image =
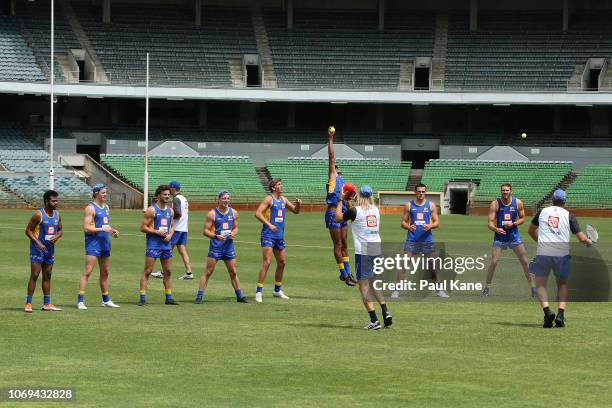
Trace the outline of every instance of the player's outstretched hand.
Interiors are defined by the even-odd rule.
[[[172,234],[166,234],[164,238],[165,243],[166,242],[170,242],[171,238],[172,238]]]
[[[431,229],[431,225],[429,224],[424,224],[423,227],[424,231],[429,231]]]
[[[496,228],[496,232],[501,235],[506,235],[506,233],[505,229],[501,228]]]
[[[415,224],[411,224],[413,225],[410,225],[408,229],[410,230],[408,231],[415,232],[417,228]]]
[[[224,241],[226,240],[226,236],[221,234],[217,235],[216,234],[215,239],[216,239],[220,241]]]
[[[272,232],[276,232],[278,229],[278,227],[274,225],[271,224],[269,227],[269,228]]]
[[[46,253],[47,251],[47,250],[46,246],[39,242],[37,244],[38,249],[41,251]]]
[[[119,231],[113,228],[111,228],[111,231],[110,231],[114,238],[117,238],[119,235]]]

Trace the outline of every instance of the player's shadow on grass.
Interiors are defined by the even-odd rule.
[[[536,328],[541,328],[543,324],[539,323],[522,323],[502,322],[493,322],[492,324],[503,326],[514,327]]]
[[[348,324],[341,324],[325,323],[305,322],[300,323],[288,323],[293,326],[308,327],[318,328],[341,329],[350,329],[359,330],[363,331],[364,328]]]

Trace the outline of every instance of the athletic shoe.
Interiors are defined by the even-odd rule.
[[[166,299],[165,302],[166,305],[179,305],[179,303],[178,303],[173,299]]]
[[[243,303],[247,304],[252,303],[245,297],[240,297],[242,298],[238,298],[237,301],[239,303]]]
[[[352,275],[353,274],[351,274],[343,276],[344,275],[339,275],[339,279],[344,282],[347,286],[351,286],[352,287],[356,285],[356,282]]]
[[[150,276],[156,278],[161,278],[159,279],[163,278],[163,272],[161,271],[156,271],[158,272],[154,272],[150,274]]]
[[[562,316],[557,316],[554,321],[555,325],[555,327],[561,327],[559,328],[565,327],[565,325],[564,320],[565,322],[564,316],[560,315]]]
[[[146,301],[142,302],[144,301],[140,301],[136,304],[139,306],[146,306],[147,304],[147,302]]]
[[[369,330],[378,330],[382,328],[382,327],[379,321],[375,321],[377,322],[370,322],[366,327],[365,325],[364,329]]]
[[[489,297],[490,295],[490,288],[488,287],[486,287],[482,290],[481,295],[483,297]]]
[[[450,296],[443,290],[437,290],[435,293],[437,297],[444,298],[449,298]]]
[[[77,305],[77,309],[80,310],[86,310],[88,309],[86,305],[85,306],[84,302],[78,302]]]
[[[384,316],[383,318],[384,322],[384,327],[390,327],[392,324],[392,316],[390,312],[387,312]]]
[[[63,309],[54,306],[53,304],[49,304],[47,305],[43,305],[42,309],[40,310],[47,311],[60,311]]]
[[[195,304],[202,304],[203,302],[203,298],[201,298],[197,297],[195,301]]]
[[[275,291],[273,291],[273,296],[288,300],[291,297],[287,296],[282,290],[277,292]]]
[[[178,278],[178,279],[183,280],[194,280],[193,273],[185,273],[184,275]]]
[[[104,302],[102,304],[103,307],[114,308],[120,308],[120,306],[115,304],[112,300],[108,300],[110,301]]]
[[[537,296],[537,291],[535,287],[531,287],[531,296],[532,298],[536,298]]]
[[[544,316],[543,328],[552,328],[553,324],[553,322],[555,319],[555,314],[553,313]]]
[[[24,308],[24,312],[27,313],[31,313],[33,312],[32,305],[31,303],[26,303]]]
[[[400,292],[396,290],[392,292],[390,297],[393,299],[399,299],[400,295]]]
[[[262,298],[262,292],[256,292],[255,297],[256,302],[258,303],[262,303],[263,299]]]

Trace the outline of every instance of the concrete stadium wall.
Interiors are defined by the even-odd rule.
[[[275,159],[285,159],[289,157],[309,157],[325,147],[325,144],[292,144],[270,143],[234,143],[212,142],[183,142],[202,155],[222,155],[249,156],[256,166],[264,166],[266,160]],[[371,146],[361,145],[348,145],[365,158],[385,158],[393,160],[401,160],[401,148],[397,145],[375,145]],[[106,141],[106,154],[144,154],[144,142],[135,140],[121,140],[115,139]],[[164,142],[161,141],[150,141],[149,151]]]

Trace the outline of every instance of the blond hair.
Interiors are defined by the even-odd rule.
[[[358,194],[356,198],[356,202],[357,206],[359,206],[365,211],[367,211],[371,207],[375,207],[374,201],[372,196],[364,197]]]

